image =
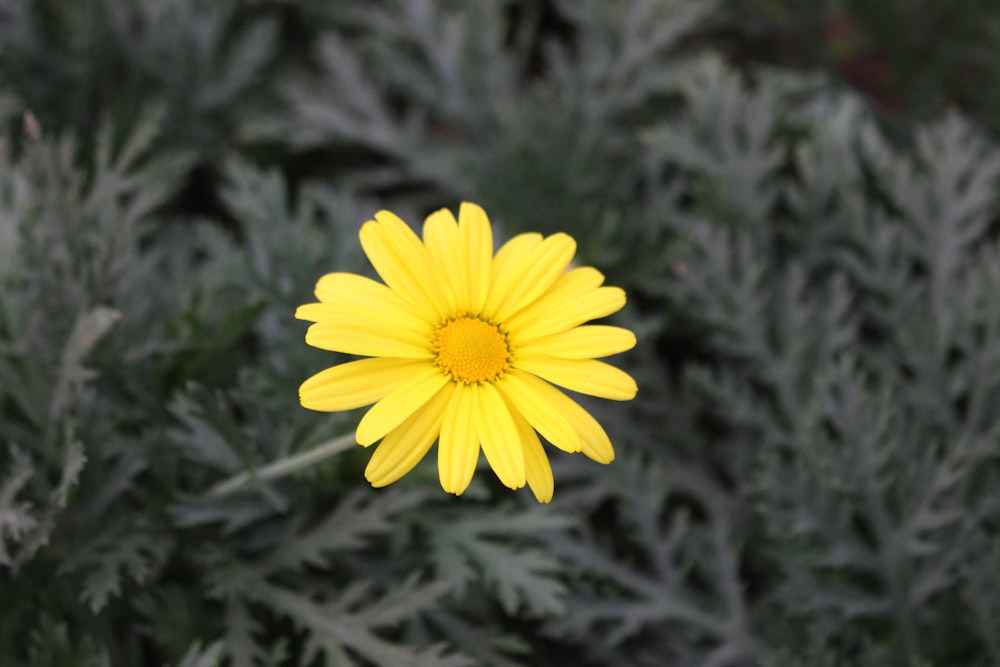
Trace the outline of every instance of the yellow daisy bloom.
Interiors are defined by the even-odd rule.
[[[374,487],[389,485],[410,471],[437,441],[440,484],[447,493],[460,494],[469,486],[482,451],[501,482],[514,490],[528,484],[539,502],[549,502],[553,493],[553,474],[538,434],[563,451],[580,452],[601,463],[609,463],[615,457],[611,442],[600,424],[579,404],[554,386],[613,400],[632,400],[638,389],[631,375],[596,359],[631,349],[637,341],[631,330],[607,325],[580,325],[620,310],[627,300],[623,289],[603,286],[604,275],[591,267],[569,268],[577,243],[562,232],[545,238],[534,232],[513,237],[494,256],[491,226],[482,207],[463,202],[457,219],[444,208],[425,219],[422,241],[398,216],[383,210],[360,229],[361,245],[384,284],[355,274],[333,272],[319,279],[315,292],[319,302],[299,306],[295,317],[312,322],[305,342],[322,349],[367,357],[328,368],[305,381],[300,388],[301,405],[312,410],[341,411],[374,404],[357,425],[356,442],[367,447],[381,440],[366,469],[366,477]]]

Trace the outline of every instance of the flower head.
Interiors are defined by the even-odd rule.
[[[295,317],[312,322],[305,341],[318,348],[365,357],[325,369],[302,383],[299,396],[303,407],[324,411],[341,411],[374,404],[357,425],[356,440],[367,447],[381,440],[366,469],[366,478],[376,487],[386,486],[408,473],[437,441],[440,482],[445,491],[460,495],[469,485],[482,452],[502,483],[514,490],[528,484],[539,501],[548,502],[553,494],[553,475],[538,434],[557,448],[608,464],[615,455],[607,433],[585,409],[554,385],[585,394],[616,400],[633,399],[638,388],[629,374],[596,359],[633,348],[635,335],[622,327],[583,324],[622,309],[626,296],[620,288],[602,286],[603,275],[591,267],[568,268],[576,249],[575,241],[565,233],[545,237],[532,233],[515,236],[494,255],[490,222],[481,207],[463,202],[457,219],[444,209],[430,215],[424,223],[422,240],[396,215],[382,210],[360,230],[361,245],[384,284],[355,274],[333,273],[321,277],[315,290],[319,302],[300,306]]]

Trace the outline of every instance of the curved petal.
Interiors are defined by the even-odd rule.
[[[491,278],[492,281],[498,273],[504,270],[504,267],[511,258],[529,251],[541,243],[543,239],[542,235],[536,232],[530,232],[516,235],[504,243],[497,252],[493,260]]]
[[[422,407],[401,424],[386,435],[373,454],[365,470],[365,477],[375,487],[383,487],[396,481],[409,472],[426,454],[440,433],[445,411],[455,387],[454,383],[448,383]]]
[[[531,252],[542,243],[543,237],[537,233],[524,233],[515,236],[507,241],[497,252],[492,261],[489,290],[481,312],[485,315],[494,312],[500,304],[500,300],[510,292],[517,276],[507,271],[508,264]],[[498,283],[503,280],[503,284]]]
[[[492,287],[497,293],[495,310],[491,311],[487,308],[483,313],[495,321],[500,322],[527,306],[548,290],[565,271],[576,251],[576,241],[566,234],[559,233],[548,237],[530,251],[512,256],[498,275]]]
[[[605,357],[632,349],[636,343],[636,337],[632,331],[619,327],[604,325],[588,325],[575,327],[559,333],[523,341],[519,345],[516,351],[519,354],[540,354],[567,359],[588,359]]]
[[[480,448],[475,428],[475,421],[473,415],[475,409],[473,393],[468,385],[457,384],[446,408],[441,429],[438,451],[438,463],[440,483],[444,491],[458,495],[464,492],[470,483],[478,463]]]
[[[315,323],[336,315],[337,311],[335,306],[325,303],[310,303],[297,306],[294,316],[297,319]]]
[[[428,366],[427,369],[399,384],[369,410],[359,422],[356,432],[356,440],[363,446],[369,446],[386,435],[428,402],[450,380],[436,366]]]
[[[399,333],[399,338],[429,345],[435,328],[424,319],[418,318],[404,311],[355,304],[339,305],[324,303],[312,303],[299,306],[295,314],[296,318],[315,322],[342,325],[350,327],[367,322],[381,330]]]
[[[426,217],[423,228],[423,240],[437,273],[448,285],[449,308],[453,312],[460,312],[468,302],[468,287],[467,266],[459,236],[458,225],[451,211],[443,208]]]
[[[428,359],[434,357],[429,338],[422,338],[413,332],[388,328],[385,323],[365,318],[352,318],[348,321],[338,322],[319,322],[310,326],[306,334],[306,343],[321,349],[363,356],[378,357],[395,357],[413,359]]]
[[[377,272],[392,290],[421,309],[431,311],[440,319],[448,314],[447,286],[437,281],[426,248],[406,223],[388,211],[381,211],[375,215],[377,221],[369,221],[362,226],[359,235],[362,247]]]
[[[561,391],[546,382],[539,380],[534,386],[543,400],[566,418],[576,430],[580,437],[581,451],[590,458],[601,463],[610,463],[614,458],[614,450],[609,438],[604,430],[594,417],[574,400]]]
[[[537,319],[542,318],[554,308],[579,299],[600,287],[604,281],[604,275],[592,267],[579,267],[570,270],[560,276],[548,291],[527,307],[514,314],[504,322],[505,329],[515,334],[518,329],[530,325]]]
[[[515,369],[505,373],[497,385],[501,391],[509,400],[514,411],[524,417],[531,426],[556,447],[568,452],[579,452],[581,447],[579,435],[567,419],[553,406],[545,400],[543,391],[536,386],[545,382],[529,373],[523,373]]]
[[[512,411],[516,425],[524,450],[527,483],[537,500],[542,503],[550,503],[554,492],[554,480],[551,466],[542,444],[530,424],[520,415]]]
[[[561,298],[553,297],[551,291],[516,315],[507,324],[511,345],[518,345],[522,342],[568,330],[590,320],[606,316],[618,311],[625,305],[626,297],[624,291],[616,287],[597,287]]]
[[[476,425],[476,432],[487,460],[502,483],[512,489],[520,488],[526,484],[526,472],[523,446],[519,438],[516,426],[506,403],[494,385],[490,384],[470,385],[475,401],[474,417]]]
[[[373,358],[344,363],[326,369],[312,376],[302,383],[299,390],[300,402],[304,408],[321,411],[337,411],[348,410],[374,403],[389,393],[395,385],[405,382],[428,367],[428,361],[391,358]]]
[[[484,210],[476,204],[462,202],[459,211],[459,235],[467,268],[466,272],[468,283],[468,302],[459,304],[459,310],[473,314],[481,312],[489,291],[492,272],[493,256],[493,238],[489,220]]]
[[[607,363],[590,359],[563,359],[541,355],[519,355],[515,362],[516,367],[540,377],[552,383],[580,393],[596,396],[613,400],[632,400],[637,392],[637,386],[633,378],[623,371]]]
[[[381,310],[385,309],[402,310],[419,319],[430,321],[427,312],[399,295],[386,285],[361,275],[339,272],[323,275],[316,284],[315,295],[320,302],[338,306],[351,305],[359,305],[372,307]]]

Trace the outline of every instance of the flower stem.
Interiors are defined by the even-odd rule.
[[[273,462],[255,470],[241,472],[215,485],[209,490],[208,495],[215,497],[227,495],[251,485],[275,480],[310,467],[330,457],[347,450],[355,444],[354,433],[349,433],[314,448]]]

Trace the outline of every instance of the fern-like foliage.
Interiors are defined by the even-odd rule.
[[[277,532],[265,526],[236,536],[237,542],[267,538],[270,545],[253,545],[264,554],[256,558],[234,560],[222,547],[207,550],[199,559],[204,563],[211,597],[222,600],[229,616],[238,621],[222,639],[223,652],[239,664],[252,664],[262,661],[268,650],[259,646],[252,633],[259,623],[256,618],[288,619],[308,637],[298,649],[308,656],[322,655],[332,664],[354,665],[363,659],[375,664],[444,665],[470,665],[459,655],[447,653],[441,644],[410,648],[381,635],[384,631],[400,625],[433,607],[448,588],[444,582],[422,582],[416,572],[401,580],[390,581],[366,578],[350,553],[359,552],[393,528],[390,518],[420,501],[418,496],[408,492],[379,497],[357,493],[343,499],[336,509],[314,527]],[[317,571],[333,571],[341,574],[323,581],[309,575]]]
[[[531,545],[532,538],[542,533],[565,528],[567,519],[543,510],[531,512],[519,512],[513,517],[501,512],[458,516],[451,521],[436,522],[427,525],[432,561],[439,577],[449,582],[455,595],[463,596],[474,583],[492,590],[504,611],[511,616],[521,613],[533,616],[561,615],[565,609],[563,599],[566,589],[555,577],[559,571],[558,561]]]
[[[552,536],[550,545],[564,559],[573,575],[573,592],[569,597],[566,615],[547,626],[553,636],[570,637],[583,646],[590,664],[617,664],[656,665],[665,662],[703,666],[746,665],[759,652],[760,642],[751,626],[747,599],[741,582],[740,563],[746,532],[734,524],[735,511],[725,493],[708,479],[689,469],[665,469],[660,464],[633,457],[618,462],[607,496],[597,508],[591,527],[576,534]]]
[[[892,148],[855,102],[812,97],[793,118],[777,100],[795,98],[786,81],[763,79],[754,92],[744,92],[738,79],[711,63],[692,90],[689,116],[651,139],[664,160],[678,166],[695,204],[679,213],[690,243],[666,278],[677,287],[666,291],[698,336],[695,348],[713,362],[687,365],[682,379],[705,399],[696,419],[710,419],[710,448],[690,455],[722,469],[738,494],[759,507],[767,555],[781,574],[761,599],[762,609],[781,609],[790,624],[815,623],[816,631],[800,640],[769,627],[762,642],[792,643],[792,655],[845,645],[853,659],[875,664],[888,659],[914,664],[965,659],[966,650],[947,649],[960,565],[969,557],[974,532],[995,515],[995,505],[983,488],[997,431],[995,346],[982,337],[994,329],[983,320],[985,291],[989,290],[994,243],[987,231],[996,214],[997,151],[955,116],[917,134],[912,152]]]

